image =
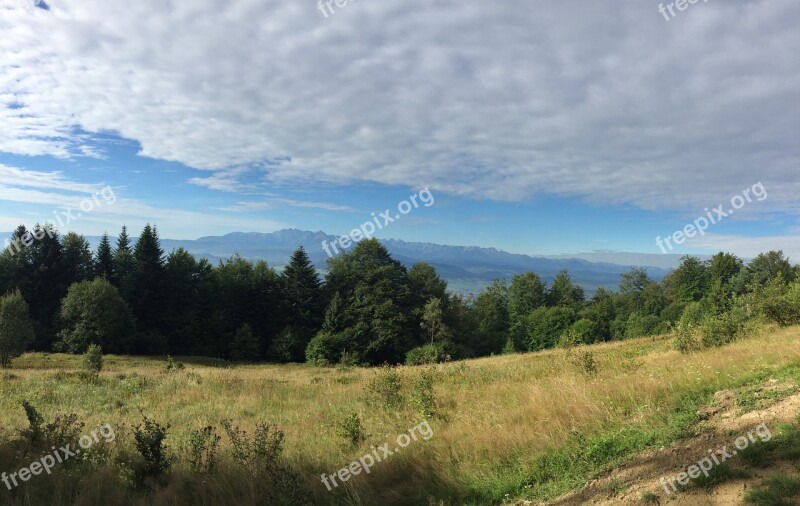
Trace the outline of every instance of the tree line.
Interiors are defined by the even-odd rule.
[[[562,270],[549,285],[533,272],[513,276],[510,283],[499,279],[475,297],[452,294],[432,266],[421,261],[407,270],[375,239],[361,241],[353,250],[330,260],[323,280],[301,246],[280,273],[263,261],[250,261],[236,255],[215,265],[180,248],[165,255],[155,226],[146,225],[134,244],[124,226],[114,245],[106,233],[95,252],[84,237],[72,232],[62,236],[49,225],[37,225],[32,231],[20,225],[13,235],[27,246],[21,250],[5,249],[0,260],[0,318],[0,366],[24,350],[82,353],[97,344],[107,353],[154,355],[196,355],[243,361],[375,364],[392,363],[420,363],[544,349],[566,344],[585,344],[668,332],[688,313],[713,318],[733,309],[743,298],[767,292],[780,295],[798,282],[800,271],[777,250],[762,254],[747,264],[730,253],[719,253],[706,262],[690,256],[660,282],[652,280],[644,269],[635,268],[622,276],[617,292],[600,288],[590,297]]]

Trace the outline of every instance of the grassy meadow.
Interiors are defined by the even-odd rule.
[[[81,375],[81,357],[57,354],[25,354],[14,362],[12,369],[0,371],[0,471],[13,473],[38,458],[20,434],[28,425],[21,401],[30,402],[47,421],[72,412],[86,425],[81,434],[108,422],[115,428],[117,440],[88,453],[85,461],[55,468],[52,475],[35,476],[12,492],[0,484],[0,504],[266,504],[264,486],[273,494],[271,503],[359,504],[500,504],[553,499],[646,448],[660,446],[693,434],[698,409],[710,402],[714,392],[726,388],[742,388],[772,379],[800,379],[800,327],[771,328],[729,345],[688,354],[675,352],[671,336],[608,343],[577,349],[492,357],[425,367],[400,367],[395,369],[319,368],[306,365],[237,365],[205,359],[175,358],[186,366],[167,370],[167,359],[107,356],[99,380],[89,381]],[[271,475],[275,483],[265,483],[264,475],[230,457],[234,449],[221,424],[226,418],[252,436],[259,421],[276,423],[285,436],[280,462],[291,469],[291,480],[285,474]],[[125,478],[136,456],[134,430],[144,416],[168,428],[165,442],[172,465],[161,478],[137,484]],[[329,492],[320,480],[321,473],[331,474],[388,441],[427,419],[434,433],[428,442],[421,439]],[[191,431],[208,426],[221,436],[215,466],[209,473],[191,469]]]

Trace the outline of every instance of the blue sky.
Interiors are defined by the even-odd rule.
[[[0,231],[49,219],[59,208],[73,207],[108,185],[114,190],[115,203],[99,202],[66,228],[87,234],[116,233],[124,222],[135,232],[148,222],[158,224],[162,237],[181,239],[239,231],[271,232],[286,227],[343,234],[398,203],[427,186],[435,197],[435,205],[418,208],[378,233],[380,237],[451,244],[489,246],[530,255],[602,251],[661,253],[654,238],[670,236],[721,203],[729,210],[731,197],[760,182],[767,193],[671,252],[705,253],[723,249],[745,256],[776,247],[800,259],[798,232],[800,53],[800,4],[791,0],[711,2],[698,4],[666,22],[655,2],[474,2],[356,2],[324,18],[314,2],[232,0],[221,9],[212,1],[189,2],[51,1],[44,10],[31,0],[0,0]]]

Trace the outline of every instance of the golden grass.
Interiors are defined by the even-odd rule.
[[[408,449],[375,467],[373,473],[352,479],[346,484],[350,504],[364,503],[375,497],[396,497],[398,503],[416,480],[437,479],[459,490],[504,479],[510,473],[523,474],[534,461],[552,448],[560,448],[576,433],[591,435],[628,426],[658,427],[683,393],[702,387],[720,388],[753,374],[800,362],[800,328],[772,329],[722,348],[683,355],[673,350],[666,336],[590,346],[598,364],[598,374],[589,378],[566,360],[563,349],[531,354],[493,357],[436,366],[435,395],[440,415],[430,421],[435,434],[430,441],[413,443]],[[52,354],[27,354],[16,361],[12,370],[0,371],[0,439],[8,439],[27,424],[19,402],[24,399],[34,404],[49,419],[57,412],[75,412],[90,426],[108,422],[123,429],[140,423],[142,414],[171,427],[168,443],[174,451],[181,451],[189,430],[212,424],[220,430],[221,419],[231,419],[250,431],[260,419],[275,422],[286,432],[286,458],[296,465],[320,497],[327,497],[318,475],[333,472],[369,450],[369,445],[390,441],[421,421],[410,402],[398,410],[389,410],[367,403],[368,383],[377,374],[376,370],[319,368],[301,365],[267,365],[222,367],[194,364],[188,359],[185,371],[166,373],[163,359],[107,356],[99,384],[87,384],[67,374],[79,370],[80,357]],[[359,413],[369,434],[368,441],[360,448],[348,448],[336,435],[336,426],[350,409]],[[418,367],[398,368],[407,386],[419,371]]]

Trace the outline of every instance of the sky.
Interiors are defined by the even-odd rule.
[[[289,227],[344,235],[388,209],[393,220],[375,234],[382,238],[491,247],[533,255],[602,251],[711,253],[724,249],[745,257],[776,248],[800,262],[800,171],[800,3],[795,0],[701,0],[680,10],[672,3],[643,0],[592,1],[352,0],[327,5],[310,0],[141,0],[0,0],[0,231],[60,218],[63,228],[88,235],[115,234],[126,223],[134,236],[147,223],[156,223],[162,238],[189,239],[232,232],[270,232]],[[398,218],[398,205],[421,192],[432,198]],[[667,247],[655,239],[672,237]],[[673,238],[681,230],[692,237]]]

